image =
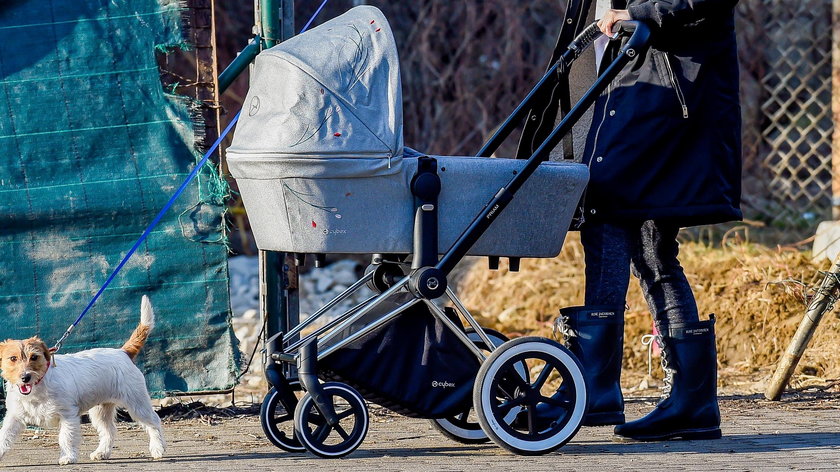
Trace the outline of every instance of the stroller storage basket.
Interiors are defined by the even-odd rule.
[[[473,384],[480,365],[477,359],[461,341],[435,317],[423,303],[410,306],[389,322],[319,361],[320,376],[325,379],[346,382],[361,392],[365,398],[406,416],[429,418],[445,418],[468,410],[472,401]],[[370,313],[347,331],[348,336],[383,314],[410,300],[410,295],[402,293],[382,302]]]

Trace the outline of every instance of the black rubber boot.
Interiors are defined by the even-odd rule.
[[[581,306],[560,309],[560,315],[555,322],[555,335],[561,334],[565,344],[582,364],[587,390],[587,410],[582,424],[586,426],[614,425],[625,423],[624,403],[619,381],[620,377],[623,351],[624,306]],[[568,412],[563,408],[542,403],[537,406],[537,429],[547,428],[554,421]],[[523,411],[517,418],[514,427],[527,424],[527,414]],[[562,385],[552,398],[564,398],[567,393]]]
[[[715,317],[711,315],[710,320],[671,326],[666,334],[662,334],[663,354],[663,365],[667,374],[666,383],[671,385],[670,391],[666,391],[666,396],[651,413],[640,419],[616,427],[614,431],[619,436],[642,441],[650,441],[680,438],[688,440],[707,439],[717,439],[721,437],[720,416],[716,393],[717,363],[714,328]]]
[[[584,426],[614,425],[625,423],[624,403],[620,385],[623,349],[624,306],[580,306],[560,309],[560,316],[556,323],[557,329],[564,335],[565,343],[582,364],[587,387],[588,407],[583,422]]]

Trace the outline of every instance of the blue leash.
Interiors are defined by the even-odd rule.
[[[60,349],[63,343],[79,323],[83,319],[106,289],[111,283],[127,262],[142,244],[179,197],[200,171],[237,122],[241,114],[241,109],[226,127],[219,137],[196,165],[188,176],[130,249],[74,322],[70,325],[51,350],[54,354]],[[299,34],[305,32],[325,6],[329,0],[324,0],[302,29]]]

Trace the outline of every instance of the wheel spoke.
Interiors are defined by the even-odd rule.
[[[342,428],[340,424],[336,424],[334,428],[337,433],[342,437],[342,439],[346,441],[350,438],[350,435]]]
[[[558,397],[560,398],[541,396],[541,401],[548,404],[553,406],[557,406],[563,408],[567,410],[571,409],[573,406],[573,402],[565,397]]]
[[[271,419],[271,422],[275,425],[277,425],[283,422],[288,421],[293,419],[291,415],[288,414],[280,416]]]
[[[497,389],[508,399],[514,399],[516,395],[512,392],[518,387],[520,390],[524,390],[530,387],[529,385],[512,366],[508,366],[505,372],[502,373],[500,380],[497,384]]]
[[[520,397],[521,398],[514,398],[507,401],[497,406],[498,411],[502,417],[506,416],[510,411],[513,407],[522,405],[524,400]]]
[[[540,390],[543,386],[547,380],[550,374],[554,369],[554,367],[547,363],[546,363],[538,377],[532,385],[533,390]]]
[[[317,411],[313,411],[310,415],[308,421],[309,423],[319,425],[325,424],[325,421],[321,415]]]
[[[329,425],[325,423],[320,425],[313,431],[312,436],[318,443],[323,443],[327,437],[329,433],[330,429]]]
[[[523,378],[517,370],[512,366],[508,366],[506,376],[512,379],[512,380],[517,386],[521,388],[525,388],[529,387],[527,380]]]
[[[527,409],[527,418],[529,436],[535,434],[535,415],[536,409],[534,405],[529,405]]]
[[[354,414],[354,410],[352,408],[348,408],[348,409],[342,412],[337,414],[337,418],[340,420],[348,417]]]

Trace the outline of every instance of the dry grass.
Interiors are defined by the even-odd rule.
[[[717,317],[718,355],[722,386],[743,392],[760,391],[789,342],[805,311],[806,286],[813,286],[823,279],[820,270],[829,269],[830,263],[814,264],[809,260],[810,254],[791,247],[769,247],[748,242],[743,231],[737,229],[724,236],[722,244],[713,247],[697,241],[682,241],[681,260],[696,296],[701,313],[715,313]],[[583,252],[577,233],[570,233],[561,255],[555,259],[523,260],[521,273],[510,273],[504,267],[498,271],[488,271],[483,261],[472,266],[460,284],[460,292],[466,305],[488,326],[513,336],[532,334],[551,336],[551,325],[560,307],[578,305],[583,301]],[[835,317],[830,315],[825,317],[800,363],[793,386],[822,385],[840,377],[840,328]],[[641,336],[651,332],[651,318],[637,282],[633,280],[628,294],[625,335],[624,386],[636,387],[647,374],[647,349],[640,344]],[[661,378],[658,362],[654,361],[654,377]]]

